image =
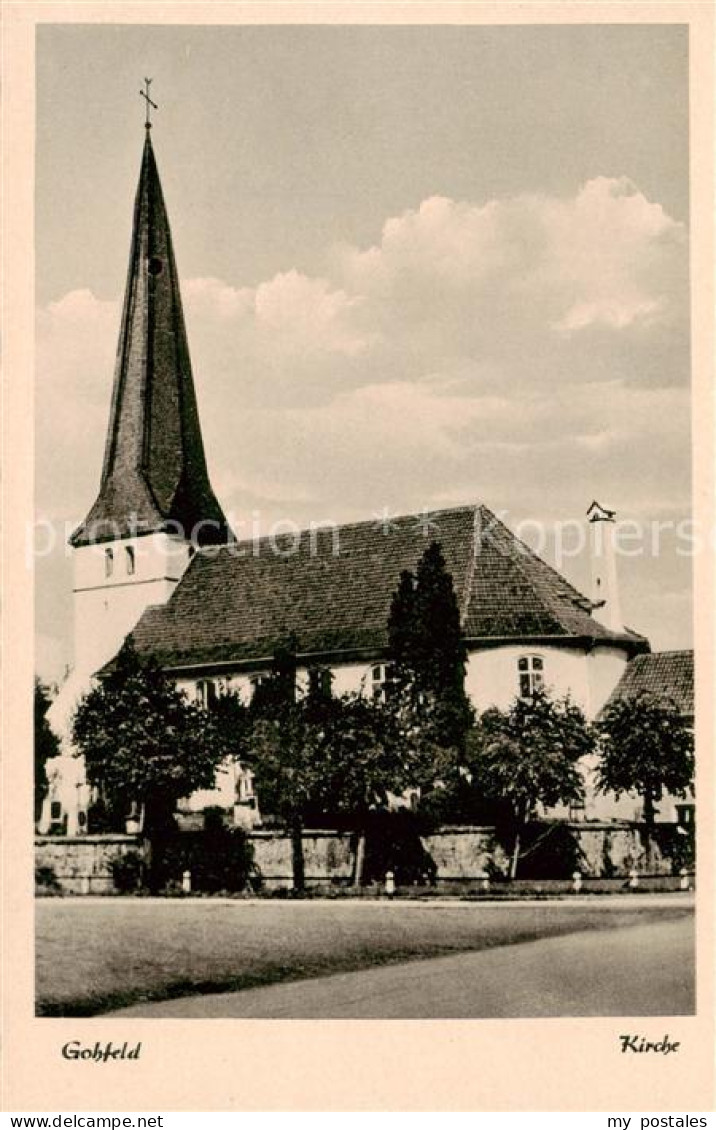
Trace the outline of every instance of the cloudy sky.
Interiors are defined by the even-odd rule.
[[[214,486],[239,535],[282,518],[351,520],[482,500],[535,543],[533,520],[546,524],[544,556],[555,560],[554,523],[580,521],[593,497],[647,531],[619,562],[624,618],[661,648],[691,645],[690,563],[683,526],[690,513],[687,35],[679,26],[406,28],[41,26],[39,28],[37,106],[37,513],[61,534],[84,516],[98,487],[143,133],[142,78],[150,74],[158,110],[153,139],[173,231],[207,453]],[[71,572],[60,536],[54,553],[37,559],[38,668],[55,679],[71,659]],[[579,587],[589,584],[584,552],[560,566]]]

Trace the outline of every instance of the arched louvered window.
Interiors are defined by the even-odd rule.
[[[105,549],[105,576],[108,577],[112,576],[114,567],[114,554],[112,548]]]
[[[126,571],[128,575],[134,575],[136,567],[135,555],[135,551],[133,547],[125,547],[125,555]]]

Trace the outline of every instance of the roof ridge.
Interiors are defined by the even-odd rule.
[[[385,517],[376,513],[372,518],[342,523],[332,523],[329,519],[313,522],[306,526],[273,534],[262,534],[258,537],[237,538],[233,542],[198,548],[198,552],[214,557],[221,552],[230,552],[240,546],[265,544],[272,540],[276,542],[297,536],[314,535],[326,532],[358,529],[362,527],[372,527],[378,532],[386,524],[385,536],[389,536],[391,524],[414,522],[421,518],[432,519],[441,516],[475,513],[483,506],[479,502],[430,511],[426,510]]]
[[[471,508],[473,513],[472,530],[472,536],[470,542],[470,550],[466,567],[463,592],[460,604],[460,624],[463,629],[469,613],[472,597],[472,591],[477,562],[477,529],[481,508],[481,504],[476,504]]]
[[[582,593],[552,565],[532,549],[527,542],[512,531],[497,515],[493,515],[495,519],[507,532],[511,537],[513,541],[524,548],[525,552],[524,556],[530,558],[538,563],[542,567],[547,570],[563,585],[572,591],[579,600],[590,603],[588,597]]]
[[[540,579],[530,575],[524,561],[528,560],[547,570],[560,584],[571,591],[564,596],[579,607],[579,602],[588,603],[588,598],[581,593],[552,566],[536,553],[524,540],[520,538],[496,515],[484,507],[510,539],[510,543],[523,547],[524,553],[509,553],[510,559],[518,569],[524,579],[530,587],[545,612],[554,618],[564,630],[569,631],[569,625],[565,624],[560,614],[546,599],[541,589]],[[591,613],[580,607],[580,609],[591,619]],[[489,527],[487,533],[488,538],[490,534]]]

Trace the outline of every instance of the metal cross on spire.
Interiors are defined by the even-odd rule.
[[[146,105],[146,110],[145,127],[147,130],[151,129],[151,119],[150,121],[151,108],[158,109],[157,104],[152,101],[149,92],[149,88],[153,79],[144,77],[145,90],[140,90],[139,93],[145,99]]]

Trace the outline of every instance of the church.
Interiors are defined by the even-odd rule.
[[[335,693],[360,690],[379,695],[391,675],[386,652],[387,613],[402,570],[414,569],[428,545],[438,541],[453,579],[469,656],[465,686],[477,711],[507,704],[541,686],[561,696],[568,693],[593,719],[637,661],[650,653],[649,641],[621,623],[613,537],[615,514],[593,502],[587,515],[594,540],[594,590],[589,600],[522,542],[480,501],[436,512],[333,526],[324,524],[296,533],[236,541],[211,486],[203,444],[169,222],[148,123],[133,218],[130,256],[99,495],[71,539],[74,573],[74,666],[50,709],[49,720],[62,742],[62,754],[47,765],[49,790],[39,830],[86,833],[90,791],[69,736],[75,706],[130,634],[140,655],[153,655],[186,694],[206,704],[223,689],[237,690],[245,700],[270,667],[276,647],[290,635],[296,639],[300,681],[329,680]],[[186,798],[189,811],[218,804],[250,827],[258,813],[249,771],[229,765],[217,776],[216,789]]]

